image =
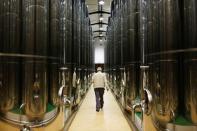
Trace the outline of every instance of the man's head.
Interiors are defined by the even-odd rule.
[[[99,67],[97,68],[97,72],[100,71],[102,71],[102,69],[103,68]]]

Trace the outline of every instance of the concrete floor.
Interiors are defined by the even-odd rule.
[[[95,97],[94,90],[92,89],[90,89],[80,108],[69,129],[69,131],[131,131],[131,129],[126,120],[114,97],[112,95],[110,91],[105,91],[104,98],[104,106],[102,110],[99,111],[101,112],[96,112],[95,105]]]

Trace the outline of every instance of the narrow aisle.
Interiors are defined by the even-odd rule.
[[[91,88],[87,95],[78,112],[69,129],[69,131],[131,131],[131,129],[123,114],[118,106],[118,105],[111,92],[109,91],[105,91],[104,98],[104,105],[103,110],[101,110],[98,112],[96,112],[95,103],[95,96],[93,88],[92,90]]]

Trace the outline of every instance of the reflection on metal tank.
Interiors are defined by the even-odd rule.
[[[78,66],[80,62],[80,51],[81,35],[81,14],[80,16],[81,12],[81,0],[74,0],[73,4],[74,2],[73,12],[74,12],[73,16],[74,22],[73,24],[74,34],[73,38],[74,37],[73,43],[74,47],[73,52],[75,53],[73,57],[73,61],[76,66]]]
[[[134,100],[135,100],[138,94],[137,91],[137,86],[135,80],[136,82],[136,68],[134,64],[129,64],[131,65],[127,65],[126,68],[126,88],[127,86],[126,91],[126,103],[128,106],[132,106],[134,104]]]
[[[71,65],[66,65],[67,67],[60,68],[61,72],[60,78],[61,82],[61,86],[62,85],[66,86],[63,88],[63,91],[62,96],[63,96],[68,99],[72,98],[71,97],[71,91],[72,87],[71,89],[72,85],[72,73],[70,69],[71,69]]]
[[[60,1],[55,0],[51,0],[50,2],[51,7],[50,25],[50,39],[49,52],[49,56],[54,58],[52,59],[50,59],[49,63],[50,61],[49,68],[50,66],[49,74],[50,90],[50,94],[49,99],[50,97],[50,101],[53,105],[57,105],[59,103],[58,92],[59,89],[61,85],[60,84],[60,74],[61,76],[59,69],[60,59],[60,54],[59,52],[61,48],[60,47],[60,38],[59,40],[60,32]]]
[[[153,73],[155,73],[153,77],[156,84],[155,86],[154,93],[155,91],[154,101],[155,105],[153,109],[154,109],[154,117],[156,117],[156,122],[157,120],[161,122],[160,124],[165,124],[167,123],[175,117],[176,116],[172,116],[173,113],[177,113],[178,100],[177,87],[177,62],[174,60],[168,60],[166,61],[161,61],[157,63],[155,63],[155,70],[157,70]]]
[[[10,1],[12,0],[1,0],[0,3],[0,55],[0,99],[1,97],[0,106],[0,110],[1,112],[5,112],[12,109],[12,108],[18,104],[18,100],[19,92],[18,93],[19,87],[19,77],[20,79],[19,70],[20,68],[19,59],[15,57],[17,55],[14,55],[20,53],[20,20],[21,22],[20,15],[20,0]],[[10,58],[9,55],[13,55]]]
[[[48,23],[48,0],[24,0],[23,3],[23,34],[24,38],[23,47],[23,54],[34,55],[23,59],[23,81],[22,85],[24,89],[23,96],[23,101],[25,104],[25,111],[26,115],[31,119],[29,120],[38,119],[42,119],[46,111],[47,99],[47,53]]]
[[[185,98],[186,114],[189,119],[196,125],[197,125],[197,96],[196,98],[197,90],[197,50],[196,52],[197,44],[197,4],[196,0],[184,0],[184,25],[185,49],[196,50],[194,51],[189,53],[185,53],[185,72],[186,76],[185,91],[186,96]]]
[[[73,32],[72,27],[73,23],[72,19],[73,1],[71,0],[63,0],[61,1],[60,14],[60,18],[61,16],[60,23],[61,27],[60,28],[60,33],[61,43],[62,51],[61,55],[63,60],[61,62],[62,66],[61,71],[62,69],[61,78],[60,80],[65,82],[66,83],[61,82],[61,85],[64,85],[65,87],[63,91],[63,93],[64,97],[68,99],[69,98],[71,97],[72,81],[72,72],[71,74],[72,65],[71,65],[74,61],[72,58],[72,30]]]
[[[138,26],[139,18],[139,1],[133,0],[128,0],[130,1],[126,1],[127,5],[127,20],[126,18],[127,24],[127,43],[126,49],[128,53],[128,57],[125,62],[126,64],[125,68],[126,72],[126,101],[127,105],[131,107],[134,103],[135,105],[135,100],[136,100],[138,95],[139,95],[138,91],[139,81],[139,68],[138,70],[139,64],[139,57],[140,53],[139,48],[138,31],[139,25]]]
[[[69,63],[69,65],[72,61],[71,52],[72,54],[72,0],[62,0],[60,6],[61,4],[60,9],[60,33],[61,49],[62,47],[61,54],[61,58],[64,60],[60,63],[64,64]]]
[[[153,39],[157,39],[153,42],[153,54],[157,56],[153,59],[154,66],[153,73],[153,80],[154,92],[151,94],[154,94],[153,98],[154,102],[153,113],[153,118],[156,123],[159,122],[160,126],[163,126],[165,129],[165,125],[176,117],[172,114],[176,115],[177,111],[178,101],[178,83],[178,79],[177,72],[178,67],[177,56],[173,54],[165,53],[161,53],[170,50],[174,50],[178,49],[179,38],[179,23],[179,16],[178,11],[179,13],[178,1],[176,0],[172,0],[164,1],[166,0],[163,0],[159,1],[153,1],[154,6],[153,10],[159,11],[158,15],[155,11],[153,15],[153,20],[157,19],[156,20],[156,24],[158,22],[159,26],[153,24],[153,30],[158,27],[159,33],[159,41],[158,38],[153,36]],[[158,53],[159,54],[154,54],[154,53]],[[159,52],[157,51],[159,48]],[[154,20],[153,23],[155,22]]]

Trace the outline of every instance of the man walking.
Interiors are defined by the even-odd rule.
[[[104,100],[103,101],[103,96],[105,88],[107,88],[108,91],[108,89],[107,80],[105,74],[101,72],[102,70],[102,68],[100,67],[97,68],[97,73],[94,74],[92,78],[92,81],[95,93],[96,99],[96,111],[99,112],[99,110],[103,108]]]

